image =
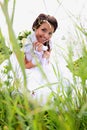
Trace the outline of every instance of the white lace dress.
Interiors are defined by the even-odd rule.
[[[39,99],[39,100],[42,99],[44,103],[45,101],[46,103],[47,98],[53,89],[54,90],[56,91],[56,86],[51,84],[52,83],[57,82],[56,76],[55,76],[51,65],[49,61],[44,58],[42,58],[43,51],[39,52],[37,52],[37,51],[33,49],[33,43],[37,41],[36,36],[35,38],[35,33],[32,34],[27,37],[27,38],[24,48],[24,50],[27,60],[32,60],[33,64],[34,63],[37,61],[40,65],[39,67],[35,67],[30,69],[26,69],[27,81],[27,86],[29,90],[30,90],[33,97]],[[52,48],[52,43],[51,41],[49,42],[50,48]]]
[[[42,102],[42,104],[46,103],[47,100],[49,95],[51,94],[52,90],[55,91],[56,91],[56,85],[51,85],[51,83],[53,83],[58,82],[58,81],[52,69],[52,66],[49,61],[49,64],[48,61],[46,59],[42,58],[42,56],[43,52],[40,52],[34,51],[33,46],[33,44],[36,40],[35,34],[32,34],[28,36],[25,44],[24,45],[24,51],[26,56],[28,60],[32,60],[33,63],[37,62],[39,63],[39,67],[35,67],[30,69],[25,69],[27,80],[27,87],[30,92],[31,98],[33,98],[37,100]],[[16,54],[12,54],[10,58],[10,60],[12,64],[15,74],[16,72],[16,76],[19,80],[20,78],[20,80],[23,85],[23,75],[21,71],[20,66],[15,55]],[[52,47],[52,43],[50,40],[50,47]],[[20,92],[22,89],[20,88],[21,86],[19,88]]]

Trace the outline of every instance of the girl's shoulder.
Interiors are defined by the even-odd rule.
[[[33,31],[32,33],[28,35],[26,39],[24,44],[24,48],[25,52],[30,51],[28,50],[32,50],[33,46],[33,44],[36,40],[35,33]]]
[[[35,34],[35,32],[32,32],[31,34],[27,36],[27,40],[29,40],[33,43],[37,41]]]
[[[24,45],[25,46],[27,46],[33,43],[34,35],[35,34],[31,32],[26,38]]]

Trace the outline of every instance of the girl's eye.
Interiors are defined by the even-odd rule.
[[[52,35],[52,32],[50,32],[49,35]]]
[[[43,32],[46,32],[46,29],[42,29]]]
[[[47,32],[47,30],[46,29],[42,29],[43,32]],[[49,32],[49,35],[52,35],[52,32]]]

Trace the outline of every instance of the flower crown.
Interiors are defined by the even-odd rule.
[[[47,21],[49,20],[40,20],[39,18],[38,23],[40,26],[41,24],[46,22],[47,23],[51,26],[51,24]]]

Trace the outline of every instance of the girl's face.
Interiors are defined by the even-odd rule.
[[[38,29],[35,30],[36,37],[39,43],[40,42],[44,44],[47,40],[48,42],[52,36],[53,32],[54,32],[54,28],[50,23],[46,22],[45,22],[42,24],[41,25]]]

